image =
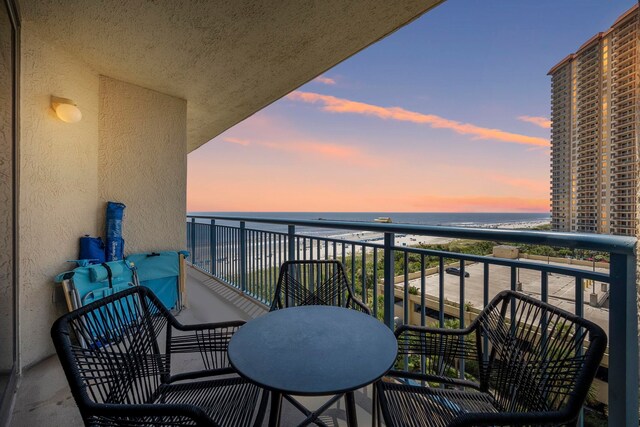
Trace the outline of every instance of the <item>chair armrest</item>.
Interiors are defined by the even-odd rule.
[[[395,330],[396,338],[398,342],[398,353],[403,355],[406,354],[414,354],[428,356],[438,355],[438,356],[467,358],[470,355],[477,359],[477,352],[475,339],[472,341],[467,338],[475,332],[475,328],[457,329],[433,328],[409,325],[402,325]]]
[[[368,306],[367,306],[361,301],[353,297],[352,296],[351,301],[352,309],[362,312],[366,314],[371,315],[371,311]]]
[[[204,370],[225,370],[230,367],[227,355],[228,344],[232,336],[245,322],[243,321],[230,321],[232,322],[213,323],[189,325],[178,325],[167,329],[167,354],[171,355],[180,354],[188,354],[199,353],[202,361]],[[179,332],[175,335],[173,329]]]
[[[399,380],[406,379],[418,381],[423,381],[431,384],[435,383],[442,384],[453,385],[472,388],[478,390],[480,389],[480,384],[472,381],[432,374],[397,370],[392,369],[384,377],[388,379]]]
[[[223,322],[208,323],[192,324],[185,325],[177,321],[177,319],[173,318],[171,324],[174,329],[181,331],[199,331],[204,330],[221,328],[228,327],[235,327],[236,329],[245,324],[246,322],[242,320],[238,320]]]
[[[487,426],[526,426],[530,425],[543,426],[553,426],[569,424],[577,418],[577,413],[574,417],[566,411],[551,411],[547,412],[528,412],[484,413],[467,413],[459,416],[447,425],[447,427],[464,427]]]
[[[186,421],[194,421],[196,426],[204,426],[217,427],[217,424],[210,419],[203,410],[197,407],[189,405],[171,404],[102,404],[92,403],[86,407],[86,417],[96,417],[112,421],[121,422],[130,422],[144,424],[158,422],[181,424]]]
[[[408,325],[400,325],[395,331],[396,338],[407,331],[414,332],[418,334],[448,335],[456,335],[454,336],[469,335],[475,331],[473,325],[463,329],[439,328],[428,327],[424,326]]]
[[[480,359],[477,346],[474,327],[463,329],[454,329],[432,328],[408,325],[402,325],[395,332],[398,344],[398,354],[400,358],[404,356],[425,356],[425,374],[433,376],[440,382],[451,382],[447,379],[454,379],[458,375],[453,372],[458,370],[461,361],[472,361],[480,363]]]

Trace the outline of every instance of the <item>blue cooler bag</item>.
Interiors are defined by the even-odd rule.
[[[105,245],[100,237],[91,237],[88,235],[86,235],[82,237],[81,236],[79,244],[80,244],[79,260],[90,260],[90,264],[100,264],[105,262]]]

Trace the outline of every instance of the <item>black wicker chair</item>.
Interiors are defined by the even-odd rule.
[[[376,384],[380,408],[387,426],[421,426],[574,425],[604,353],[607,341],[605,332],[597,325],[565,311],[512,291],[504,291],[497,295],[468,328],[464,330],[401,326],[396,331],[400,356],[395,368],[404,367],[409,357],[415,370],[392,370],[389,376]],[[467,375],[462,377],[463,365]]]
[[[239,377],[229,365],[226,352],[231,335],[245,322],[240,321],[194,325],[181,325],[148,288],[139,286],[114,294],[60,317],[52,327],[51,333],[57,352],[82,418],[87,426],[239,426],[260,425],[264,416],[267,395],[263,390]],[[178,373],[173,372],[183,370],[186,364],[200,364],[201,370]]]
[[[356,310],[371,315],[370,309],[363,303],[355,297],[353,289],[349,283],[343,266],[341,262],[332,260],[303,260],[301,261],[287,261],[281,265],[279,277],[270,311],[291,307],[310,305],[321,305],[336,306]],[[317,418],[323,410],[340,399],[344,395],[337,395],[333,397],[314,413],[310,411],[295,399],[288,395],[283,396],[312,421],[321,426],[327,425]],[[352,392],[345,394],[347,410],[354,407],[354,396]]]
[[[348,308],[363,312],[370,315],[370,309],[354,296],[354,291],[349,283],[342,262],[330,260],[310,260],[308,261],[288,261],[282,264],[270,311],[288,307],[308,305],[324,305]]]

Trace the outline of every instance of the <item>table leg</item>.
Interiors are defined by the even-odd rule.
[[[357,427],[357,422],[356,411],[354,391],[345,393],[346,409],[347,425],[350,427]]]
[[[282,394],[279,392],[272,391],[271,394],[270,412],[269,416],[269,420],[268,427],[279,427],[280,423],[281,408],[282,402]]]

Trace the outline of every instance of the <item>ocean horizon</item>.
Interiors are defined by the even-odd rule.
[[[313,220],[371,222],[380,217],[388,217],[396,224],[408,224],[438,226],[467,227],[492,227],[525,223],[551,221],[550,213],[459,213],[437,212],[412,213],[404,212],[203,212],[199,212],[189,212],[190,215],[215,215],[231,217],[254,217],[276,219]],[[247,222],[247,227],[269,231],[286,231],[286,226],[260,223],[253,223]],[[331,235],[338,231],[325,228],[297,227],[298,231],[311,234]],[[237,226],[237,222],[217,220],[216,224]]]

